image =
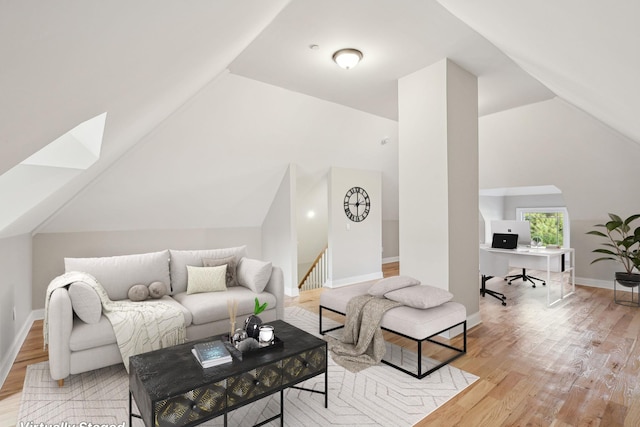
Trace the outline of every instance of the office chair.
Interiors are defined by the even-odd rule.
[[[507,276],[503,279],[506,281],[508,280],[508,284],[511,285],[514,280],[522,279],[525,283],[528,281],[532,283],[532,287],[535,288],[537,284],[533,281],[536,280],[542,282],[543,287],[544,286],[546,285],[546,281],[542,279],[527,275],[526,273],[526,269],[522,267],[522,272],[523,273],[514,275]]]
[[[501,277],[508,273],[508,260],[505,258],[494,258],[489,256],[486,251],[480,249],[479,257],[481,284],[480,295],[483,297],[489,295],[499,300],[503,306],[506,306],[506,296],[502,293],[487,288],[485,283],[493,277]]]

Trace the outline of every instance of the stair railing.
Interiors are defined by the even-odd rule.
[[[327,257],[328,247],[325,247],[322,252],[318,255],[305,275],[299,284],[299,289],[303,290],[307,290],[321,288],[328,279],[328,263]]]

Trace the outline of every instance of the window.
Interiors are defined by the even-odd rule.
[[[568,212],[566,208],[562,207],[554,207],[550,208],[516,208],[516,217],[520,220],[529,221],[531,229],[531,238],[538,237],[542,239],[544,245],[558,245],[562,247],[570,247],[570,239],[569,232],[570,228]]]
[[[80,124],[9,170],[0,176],[0,200],[2,200],[2,209],[0,209],[0,233],[4,232],[12,223],[53,194],[74,178],[87,169],[99,159],[107,113],[105,112]]]

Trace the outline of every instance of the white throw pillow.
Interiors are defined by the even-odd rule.
[[[384,297],[386,293],[399,289],[407,287],[419,285],[421,282],[418,280],[408,276],[394,276],[386,278],[380,280],[370,287],[368,291],[369,295],[375,296],[380,298]]]
[[[240,261],[237,268],[237,273],[238,283],[256,293],[261,293],[268,283],[272,272],[272,263],[243,257]]]
[[[211,267],[205,267],[187,266],[187,294],[192,294],[196,293],[209,292],[226,291],[226,265]]]
[[[425,309],[438,306],[447,302],[453,298],[453,294],[443,289],[426,285],[422,285],[420,286],[415,286],[407,287],[389,292],[385,294],[386,298],[403,304],[410,307]]]
[[[93,288],[89,285],[83,282],[75,282],[70,285],[68,290],[74,312],[84,322],[90,324],[98,323],[102,314],[102,306],[100,298]]]
[[[212,259],[216,259],[233,256],[238,260],[247,254],[246,246],[228,248],[204,250],[170,250],[170,288],[173,295],[187,291],[187,270],[186,266],[203,266],[202,259],[207,258]]]

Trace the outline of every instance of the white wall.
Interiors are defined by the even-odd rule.
[[[549,207],[567,207],[562,194],[532,194],[530,195],[508,196],[480,196],[479,201],[480,210],[482,218],[481,219],[484,223],[484,234],[482,234],[481,243],[491,243],[493,233],[490,226],[492,220],[516,220],[516,208]]]
[[[298,267],[298,282],[302,279],[317,257],[328,246],[328,172],[312,179],[298,177],[296,202],[297,210],[296,216]]]
[[[622,136],[583,112],[558,99],[554,99],[482,117],[480,121],[480,188],[521,187],[525,186],[554,185],[561,189],[571,220],[571,243],[576,251],[576,274],[578,282],[589,283],[600,280],[610,284],[614,273],[618,268],[615,263],[600,263],[589,265],[596,255],[590,252],[601,243],[596,237],[585,235],[595,224],[607,221],[609,211],[625,217],[640,210],[637,200],[637,180],[627,178],[637,167],[640,157],[640,145]]]
[[[383,250],[382,252],[383,262],[390,262],[399,261],[399,220],[382,220],[382,240]]]
[[[389,199],[387,217],[391,219],[397,218],[397,205],[392,202],[397,190],[394,144],[381,145],[380,140],[387,135],[394,141],[397,137],[397,122],[315,98],[228,73],[209,85],[144,138],[140,143],[53,216],[39,232],[94,231],[101,230],[207,228],[261,226],[281,182],[283,170],[290,164],[298,164],[301,174],[314,175],[326,173],[330,167],[360,167],[364,164],[393,178],[385,181],[385,191]]]
[[[492,239],[491,221],[496,220],[505,219],[504,214],[504,196],[479,196],[479,210],[481,215],[481,219],[483,223],[484,234],[481,238],[481,243],[490,243]]]
[[[340,168],[332,168],[329,175],[329,272],[330,280],[327,287],[336,287],[352,283],[375,279],[382,277],[382,248],[381,215],[382,209],[381,172]],[[353,187],[362,187],[370,197],[370,212],[364,221],[358,222],[353,222],[345,215],[344,206],[344,199],[347,191]]]
[[[399,155],[400,269],[401,273],[415,277],[427,284],[449,290],[454,294],[454,299],[464,304],[469,316],[479,312],[478,269],[478,222],[475,214],[478,209],[478,162],[477,78],[447,59],[443,60],[399,80]]]
[[[261,231],[260,227],[246,227],[244,228],[194,229],[150,230],[106,231],[66,233],[46,233],[38,234],[33,237],[33,298],[32,302],[34,309],[43,308],[46,288],[52,279],[64,272],[64,257],[92,257],[134,254],[170,249],[211,249],[246,245],[249,257],[262,258]]]
[[[0,373],[0,385],[4,382],[13,361],[31,324],[31,314],[32,308],[31,299],[32,243],[30,233],[0,240]]]
[[[297,262],[295,217],[296,169],[295,165],[290,165],[285,172],[279,188],[262,225],[261,232],[263,257],[265,261],[271,261],[273,265],[279,266],[283,270],[285,294],[291,296],[298,296],[297,279]]]

